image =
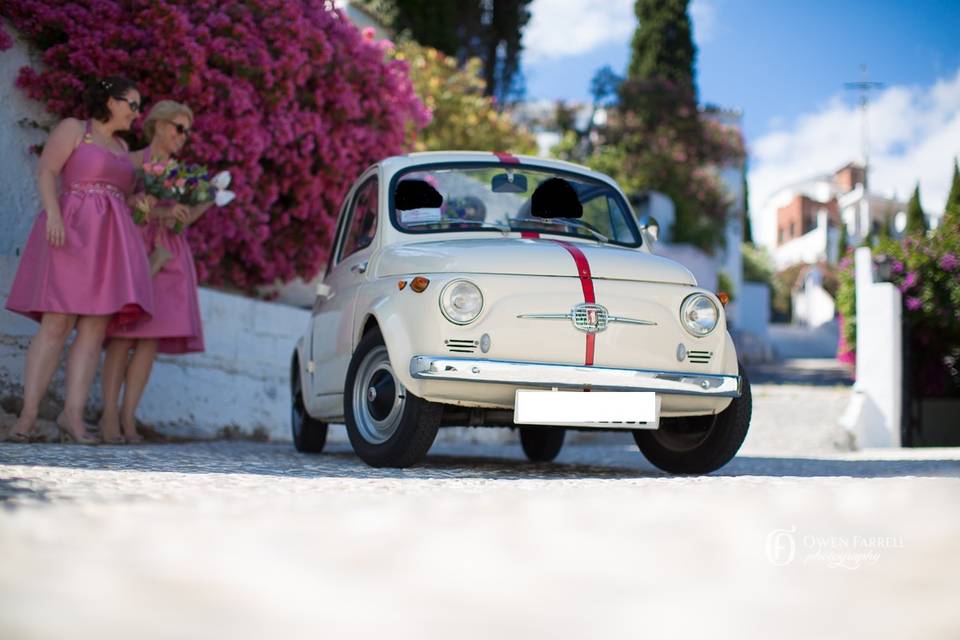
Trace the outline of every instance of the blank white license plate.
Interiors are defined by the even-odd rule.
[[[660,398],[653,392],[554,391],[526,390],[516,390],[515,401],[514,422],[518,424],[529,424],[633,429],[642,428],[657,429],[660,410]]]

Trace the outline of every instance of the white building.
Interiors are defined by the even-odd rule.
[[[760,214],[764,219],[776,221],[766,236],[758,239],[772,254],[776,268],[782,270],[798,263],[836,262],[839,258],[838,249],[842,225],[846,227],[848,246],[857,246],[871,233],[877,233],[885,226],[889,233],[894,236],[901,232],[907,205],[896,198],[889,198],[868,191],[865,167],[855,163],[849,163],[833,173],[814,177],[784,187],[772,195],[761,208]]]

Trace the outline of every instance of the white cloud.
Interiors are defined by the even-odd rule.
[[[581,55],[601,46],[612,43],[629,43],[637,24],[633,0],[534,0],[530,7],[531,18],[523,37],[525,61],[534,63],[548,59]],[[715,32],[717,23],[716,10],[710,0],[693,0],[689,12],[694,25],[695,38],[698,43],[708,42]]]
[[[920,184],[922,204],[927,212],[939,213],[943,211],[952,176],[953,158],[960,153],[960,69],[952,76],[927,87],[891,86],[873,96],[868,113],[868,129],[871,191],[907,200],[918,180]],[[861,157],[861,123],[859,106],[845,103],[839,93],[816,111],[799,117],[792,125],[766,135],[750,145],[750,188],[754,227],[759,239],[771,240],[776,221],[758,216],[765,202],[780,188],[815,176],[829,173],[847,162]]]
[[[690,3],[689,10],[690,17],[693,24],[693,31],[695,42],[698,46],[711,42],[717,32],[718,24],[717,11],[711,0],[694,0]]]
[[[525,61],[535,62],[550,58],[559,58],[580,55],[605,44],[628,41],[634,30],[636,22],[634,15],[632,1],[618,0],[535,0],[531,5],[531,19],[523,37]]]

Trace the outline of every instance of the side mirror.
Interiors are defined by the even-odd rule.
[[[660,228],[659,224],[655,218],[649,215],[644,215],[639,222],[641,230],[644,231],[656,242],[659,238]]]

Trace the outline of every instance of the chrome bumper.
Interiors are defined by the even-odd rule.
[[[651,391],[663,394],[689,395],[705,397],[740,397],[740,376],[612,368],[556,364],[460,358],[434,357],[419,355],[410,360],[410,372],[413,378],[432,380],[481,382],[518,385],[523,387],[568,388],[581,388],[588,386],[594,389],[642,391]]]

